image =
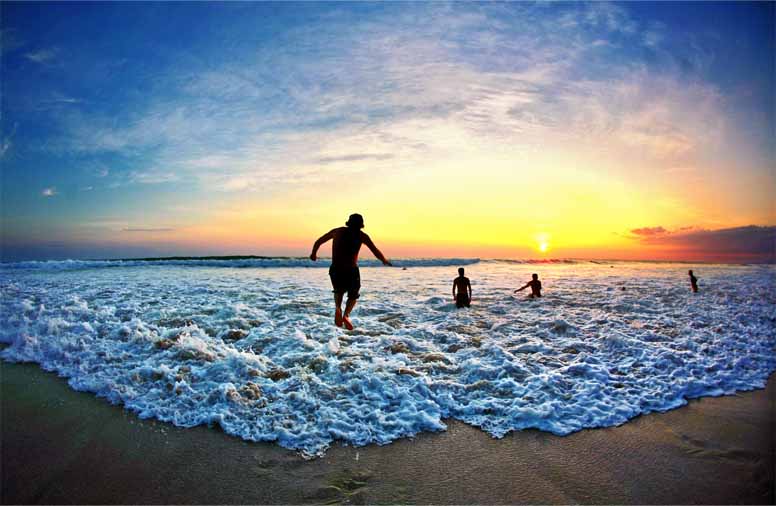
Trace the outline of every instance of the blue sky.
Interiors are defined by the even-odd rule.
[[[439,230],[438,222],[455,209],[434,212],[411,206],[420,198],[437,202],[420,187],[456,198],[446,174],[470,185],[476,201],[489,202],[478,220],[514,212],[503,188],[515,184],[514,193],[524,192],[524,183],[549,188],[561,181],[606,181],[637,195],[629,222],[587,220],[586,225],[611,235],[640,227],[707,230],[774,224],[774,3],[24,3],[2,3],[2,234],[4,259],[222,253],[305,254],[307,236],[340,222],[356,202],[376,216],[390,240],[412,252],[426,231],[402,235],[401,224],[429,215],[428,229]],[[557,215],[521,213],[509,223],[525,228],[527,217],[562,235],[563,223]],[[569,241],[578,247],[604,247],[603,238],[589,243]],[[524,165],[500,165],[506,159],[524,159]],[[540,163],[563,165],[563,169],[537,169]],[[388,203],[373,205],[376,195],[384,195]],[[522,171],[531,174],[521,181],[511,174]],[[246,239],[248,229],[256,230],[256,240]],[[455,160],[470,160],[472,164],[461,168]],[[221,235],[225,227],[240,233]]]

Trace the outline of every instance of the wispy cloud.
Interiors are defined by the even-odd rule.
[[[665,228],[661,226],[655,227],[647,227],[632,229],[631,233],[635,235],[644,237],[655,236],[664,234],[668,232]]]
[[[175,230],[175,228],[162,227],[160,228],[126,228],[122,229],[122,232],[141,233],[171,232]]]
[[[181,178],[175,173],[155,170],[150,170],[148,171],[136,171],[130,172],[129,177],[130,182],[145,184],[157,184],[177,181]]]
[[[42,109],[60,106],[83,104],[83,100],[78,98],[72,97],[58,92],[54,92],[49,96],[42,99],[40,103],[41,104],[40,108]]]
[[[57,48],[49,48],[47,49],[40,49],[36,51],[25,53],[25,58],[35,63],[40,64],[49,64],[54,62],[59,52]]]
[[[13,144],[12,140],[16,134],[18,126],[18,123],[14,123],[12,130],[7,135],[3,135],[2,139],[0,139],[0,159],[4,158],[11,148]],[[0,120],[2,117],[0,114]]]
[[[49,187],[47,188],[46,188],[41,191],[41,195],[45,197],[52,197],[58,194],[57,189],[53,187]]]
[[[80,155],[113,155],[141,161],[126,182],[150,184],[183,180],[225,191],[252,191],[266,186],[316,184],[367,169],[394,170],[405,166],[428,167],[443,158],[485,158],[493,153],[518,158],[525,149],[549,151],[602,150],[626,155],[634,164],[622,171],[660,170],[678,166],[703,167],[691,161],[724,145],[727,119],[721,94],[712,85],[687,81],[676,72],[655,72],[631,53],[617,53],[625,42],[658,51],[664,42],[663,26],[641,26],[624,7],[608,3],[570,4],[548,9],[530,4],[510,4],[420,4],[393,17],[358,19],[330,14],[324,31],[320,25],[289,29],[271,46],[257,48],[250,56],[213,65],[202,71],[181,64],[155,76],[161,87],[176,90],[175,94],[155,96],[124,110],[120,116],[73,110],[60,114],[62,137],[46,146]]]
[[[10,138],[3,138],[1,143],[0,141],[0,158],[3,158],[10,149],[12,146],[12,142]]]
[[[381,154],[355,154],[339,156],[323,157],[315,159],[313,163],[324,164],[328,164],[340,162],[349,162],[369,160],[387,160],[395,157],[394,155],[386,153]]]

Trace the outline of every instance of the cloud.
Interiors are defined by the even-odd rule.
[[[639,238],[641,245],[671,249],[678,256],[706,258],[727,261],[760,262],[776,262],[776,226],[750,226],[711,230],[695,229],[687,230],[687,226],[679,231],[654,234],[646,234]]]
[[[146,232],[150,233],[155,232],[171,232],[176,230],[173,228],[161,227],[163,228],[126,228],[122,229],[122,232],[129,232],[133,233],[138,232]]]
[[[3,158],[10,149],[12,147],[12,143],[10,138],[4,138],[0,144],[0,158]]]
[[[129,173],[129,181],[134,183],[149,184],[157,184],[177,181],[181,178],[177,174],[170,172],[166,172],[150,170],[151,171],[134,171]]]
[[[647,227],[632,229],[630,232],[635,235],[642,236],[652,236],[659,235],[667,233],[667,230],[661,226],[655,227]]]
[[[338,156],[334,156],[317,158],[313,163],[324,164],[328,164],[340,162],[348,162],[370,160],[387,160],[395,157],[394,155],[386,153],[381,154],[357,154]]]
[[[129,182],[156,183],[183,180],[227,191],[252,191],[271,184],[301,185],[351,174],[356,161],[368,169],[394,170],[402,166],[429,167],[440,157],[455,159],[463,154],[483,158],[497,151],[503,158],[525,147],[573,150],[579,146],[620,152],[651,162],[650,170],[664,166],[695,166],[687,160],[724,140],[725,121],[720,94],[711,86],[692,84],[670,72],[655,73],[630,53],[614,61],[610,55],[630,43],[661,48],[663,26],[641,27],[622,6],[600,3],[563,5],[555,10],[518,2],[513,4],[418,4],[383,18],[354,18],[346,14],[330,16],[324,25],[293,27],[279,34],[276,43],[202,69],[181,63],[153,76],[159,87],[177,91],[145,98],[115,114],[98,115],[73,107],[59,114],[62,137],[45,145],[76,154],[121,156],[141,161]]]
[[[18,123],[14,123],[13,127],[10,133],[4,136],[0,141],[0,159],[4,158],[5,156],[10,150],[13,145],[12,140],[16,133],[18,125]],[[0,119],[2,118],[2,114],[0,114]]]
[[[69,96],[63,94],[58,92],[53,92],[50,96],[41,100],[39,109],[53,108],[58,106],[73,105],[82,104],[83,100]]]
[[[44,65],[52,63],[58,54],[58,50],[55,48],[48,49],[41,49],[33,52],[25,53],[24,57],[29,60],[35,63]]]
[[[54,187],[50,187],[42,190],[41,195],[45,197],[51,197],[57,195],[58,193]]]

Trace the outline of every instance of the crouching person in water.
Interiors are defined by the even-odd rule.
[[[321,245],[328,241],[333,239],[332,254],[332,261],[329,272],[334,294],[335,306],[335,324],[339,327],[344,326],[349,330],[353,330],[353,325],[349,316],[356,304],[360,289],[360,274],[358,266],[358,256],[361,245],[366,244],[373,254],[385,265],[392,265],[384,256],[374,244],[368,235],[361,231],[364,226],[363,217],[359,214],[351,214],[345,226],[333,229],[319,238],[314,244],[310,258],[313,262],[317,260],[317,252]],[[343,314],[341,306],[345,292],[349,295]]]
[[[532,276],[532,280],[528,282],[520,288],[515,290],[514,293],[521,291],[528,287],[532,288],[531,289],[531,293],[528,298],[540,298],[542,285],[538,278],[538,274],[533,273]]]
[[[464,268],[459,268],[458,270],[459,276],[453,280],[453,297],[457,308],[470,307],[472,291],[470,281],[467,277],[464,276]]]

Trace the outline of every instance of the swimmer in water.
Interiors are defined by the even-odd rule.
[[[360,285],[360,274],[358,266],[358,256],[361,245],[365,243],[375,257],[382,261],[383,265],[391,266],[392,265],[374,244],[368,235],[361,231],[364,226],[363,217],[359,214],[351,214],[345,226],[333,229],[319,238],[314,244],[310,257],[312,261],[317,261],[317,252],[321,245],[328,241],[333,239],[332,254],[332,261],[329,272],[334,294],[335,306],[335,324],[339,327],[345,326],[349,330],[353,330],[353,325],[349,317],[359,297]],[[343,297],[346,292],[348,296],[344,312],[341,307]]]
[[[697,282],[698,280],[694,275],[692,270],[689,270],[688,272],[690,280],[692,292],[697,293],[698,291],[698,287]]]
[[[528,298],[541,298],[541,289],[542,285],[538,278],[538,274],[532,274],[532,280],[528,282],[520,288],[515,290],[514,293],[521,291],[528,287],[532,288],[531,289],[531,293]]]
[[[457,308],[470,307],[472,291],[470,281],[467,277],[464,276],[464,268],[459,268],[458,270],[459,276],[453,280],[453,297]]]

